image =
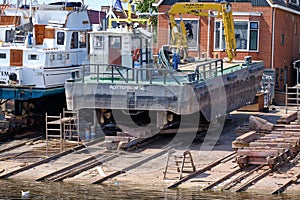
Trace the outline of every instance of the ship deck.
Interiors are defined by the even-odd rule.
[[[261,81],[264,66],[263,62],[253,62],[246,64],[242,62],[224,63],[220,59],[212,62],[189,64],[180,67],[180,73],[175,70],[152,68],[141,69],[121,68],[116,66],[112,66],[106,71],[100,73],[100,67],[108,67],[99,65],[85,66],[83,67],[94,67],[94,69],[87,68],[91,70],[83,69],[86,74],[80,79],[66,81],[65,87],[68,110],[78,110],[82,108],[128,109],[135,110],[141,110],[170,111],[182,115],[187,115],[201,110],[207,119],[210,119],[212,103],[215,101],[228,111],[231,111],[241,107],[254,100],[255,94]],[[130,77],[130,73],[134,75]]]

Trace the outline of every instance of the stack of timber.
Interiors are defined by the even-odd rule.
[[[249,121],[250,126],[250,130],[256,129],[258,131],[250,131],[236,138],[236,140],[232,142],[232,147],[237,150],[237,155],[236,160],[238,164],[242,167],[246,165],[257,164],[265,164],[273,167],[281,163],[287,162],[289,160],[295,157],[299,153],[300,149],[300,125],[296,124],[286,124],[286,122],[292,123],[290,119],[295,120],[293,115],[295,115],[294,113],[289,116],[285,116],[279,121],[285,124],[273,124],[265,120],[258,117],[250,116]]]
[[[249,131],[240,136],[236,138],[236,140],[232,142],[232,148],[238,150],[236,149],[247,147],[249,147],[249,143],[259,138],[259,134],[255,131]]]

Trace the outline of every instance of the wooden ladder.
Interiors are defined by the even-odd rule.
[[[167,172],[169,174],[177,174],[177,176],[179,172],[179,177],[177,177],[180,181],[181,177],[182,179],[183,173],[191,173],[196,171],[196,168],[193,160],[192,155],[189,150],[184,151],[182,154],[176,154],[174,150],[173,151],[169,151],[166,159],[166,163],[165,168],[163,173],[164,175],[163,179],[165,180],[167,176]],[[173,171],[172,173],[170,170],[174,170]],[[177,171],[175,172],[174,172],[175,169]]]

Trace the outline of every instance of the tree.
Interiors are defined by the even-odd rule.
[[[156,26],[157,24],[157,15],[151,15],[151,13],[157,13],[157,7],[153,7],[152,4],[155,3],[155,0],[143,0],[142,3],[140,3],[136,4],[136,11],[140,12],[141,13],[149,13],[150,16],[150,19],[151,23]],[[141,16],[147,18],[149,17],[149,16]]]

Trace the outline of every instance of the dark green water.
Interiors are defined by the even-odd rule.
[[[93,200],[100,199],[153,199],[181,200],[188,199],[211,199],[215,200],[228,199],[253,199],[257,200],[264,199],[296,199],[294,200],[300,199],[300,195],[271,195],[259,194],[244,192],[240,193],[224,192],[204,192],[194,188],[192,189],[169,189],[153,186],[145,186],[131,185],[117,182],[111,185],[93,185],[87,184],[87,185],[63,183],[50,183],[26,181],[6,180],[0,180],[0,200],[5,199],[44,199],[46,200],[51,199],[62,200],[76,199],[80,200],[89,199]],[[30,191],[29,197],[22,197],[21,192],[22,191]]]

